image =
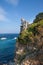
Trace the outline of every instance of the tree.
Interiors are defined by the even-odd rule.
[[[37,15],[36,16],[35,20],[32,22],[36,23],[43,19],[43,12],[41,13],[40,13]]]

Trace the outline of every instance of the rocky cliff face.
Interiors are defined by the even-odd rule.
[[[28,30],[26,30],[21,33],[20,34],[17,41],[16,48],[17,46],[16,53],[15,59],[14,59],[17,64],[15,65],[19,64],[20,65],[43,65],[43,20],[41,20],[37,22],[31,24],[29,28],[26,29]]]
[[[21,65],[31,65],[29,64],[34,65],[43,65],[43,38],[39,41],[38,42],[38,46],[37,47],[29,45],[30,46],[22,45],[20,43],[20,46],[18,42],[18,45],[16,53],[16,59],[17,65],[19,63]],[[35,41],[35,43],[36,43],[36,42]]]

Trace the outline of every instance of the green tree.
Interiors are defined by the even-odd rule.
[[[36,23],[43,19],[43,11],[41,14],[40,12],[37,16],[36,14],[36,17],[33,22]]]

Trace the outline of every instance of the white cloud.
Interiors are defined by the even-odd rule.
[[[8,21],[8,19],[6,15],[7,15],[7,13],[1,6],[0,8],[0,21]]]
[[[7,13],[0,5],[0,14],[7,14]]]
[[[4,0],[7,2],[14,5],[18,5],[19,1],[20,0]]]

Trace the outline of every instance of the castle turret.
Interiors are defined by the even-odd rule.
[[[21,27],[20,32],[22,32],[22,31],[27,29],[28,25],[28,22],[22,18],[21,21]]]

